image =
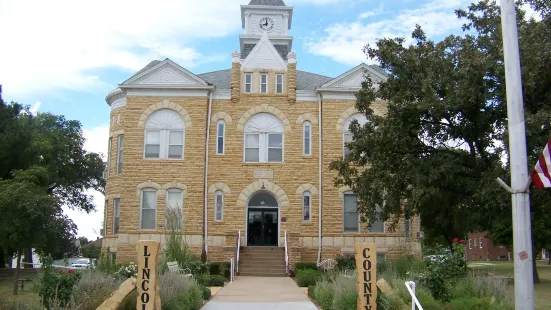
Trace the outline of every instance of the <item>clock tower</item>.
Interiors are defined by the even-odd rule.
[[[240,42],[241,58],[245,59],[260,39],[265,32],[271,42],[283,59],[287,60],[287,55],[292,49],[293,37],[288,35],[288,30],[291,30],[293,8],[287,5],[281,0],[251,0],[249,4],[241,6],[242,27],[244,28],[244,34],[240,35]]]

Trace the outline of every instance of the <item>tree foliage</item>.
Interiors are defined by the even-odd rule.
[[[408,45],[404,38],[383,38],[364,50],[369,58],[379,63],[389,76],[387,80],[375,85],[367,78],[358,94],[356,108],[370,117],[370,122],[362,126],[353,121],[350,129],[354,136],[354,141],[348,144],[351,154],[348,158],[333,161],[330,167],[338,172],[336,186],[349,185],[359,197],[359,211],[364,219],[376,220],[375,205],[383,206],[382,219],[406,217],[419,213],[427,237],[442,238],[450,244],[453,238],[471,231],[487,229],[494,235],[512,243],[511,207],[510,196],[494,181],[498,176],[506,179],[508,175],[508,147],[507,114],[500,11],[496,2],[483,0],[456,13],[465,22],[462,35],[450,35],[438,42],[429,40],[419,25],[412,33],[413,43]],[[551,134],[551,37],[548,1],[526,0],[542,15],[542,20],[526,19],[522,10],[518,7],[518,16],[529,161],[531,170]],[[533,234],[536,250],[550,242],[551,222],[548,218],[551,210],[551,191],[535,191],[531,197]],[[371,105],[377,97],[388,102],[386,115],[374,115]]]

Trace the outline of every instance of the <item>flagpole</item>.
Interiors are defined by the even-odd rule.
[[[514,261],[515,309],[520,310],[531,310],[535,308],[533,275],[532,264],[534,259],[532,250],[529,194],[526,185],[529,177],[528,172],[526,146],[525,120],[523,102],[519,49],[516,10],[514,0],[501,0],[501,14],[503,37],[505,71],[506,79],[507,108],[508,116],[510,164],[511,174],[512,202]]]

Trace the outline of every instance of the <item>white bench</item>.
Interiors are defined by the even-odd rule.
[[[192,277],[191,270],[187,268],[183,268],[183,269],[179,267],[178,262],[174,261],[172,262],[167,262],[167,266],[169,270],[169,272],[174,273],[182,274],[186,277]]]

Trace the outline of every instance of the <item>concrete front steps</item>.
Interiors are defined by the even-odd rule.
[[[286,277],[285,250],[283,247],[243,247],[240,252],[239,270],[238,275],[241,276],[270,277]]]

